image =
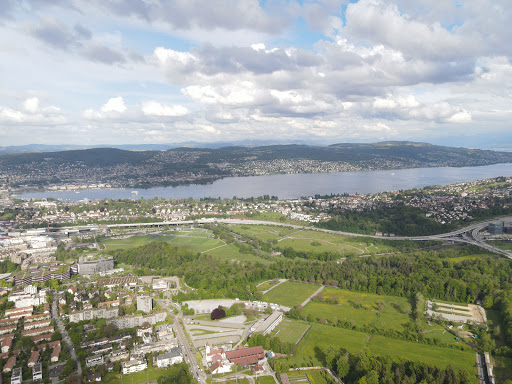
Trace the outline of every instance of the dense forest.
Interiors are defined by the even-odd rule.
[[[450,258],[481,253],[482,250],[468,246],[426,251],[416,251],[404,254],[362,258],[349,258],[342,264],[332,261],[307,260],[299,258],[282,260],[268,265],[261,264],[224,262],[214,257],[203,254],[195,254],[163,242],[156,241],[140,247],[112,252],[116,261],[136,266],[139,274],[183,275],[187,284],[196,289],[186,294],[182,293],[177,295],[177,300],[217,298],[261,299],[261,293],[256,288],[256,282],[279,277],[294,280],[327,285],[364,292],[405,297],[414,299],[419,292],[426,298],[459,302],[473,303],[477,300],[482,300],[486,308],[493,308],[501,311],[508,345],[512,344],[512,265],[509,260],[498,258],[491,255],[454,262]],[[508,347],[502,347],[495,353],[512,356],[512,350]],[[401,338],[411,336],[395,333],[386,336]],[[347,326],[342,323],[335,326]]]

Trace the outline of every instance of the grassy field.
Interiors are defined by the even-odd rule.
[[[391,246],[380,244],[373,239],[345,236],[306,229],[307,230],[299,230],[291,228],[275,226],[245,225],[233,225],[229,227],[235,232],[244,235],[254,236],[262,240],[278,240],[277,246],[284,248],[291,247],[299,251],[320,253],[325,252],[331,252],[340,253],[340,255],[354,254],[356,255],[393,252],[395,249]]]
[[[305,230],[293,234],[293,235],[278,242],[278,247],[291,247],[297,250],[309,252],[336,252],[342,254],[353,254],[358,255],[363,254],[393,252],[393,247],[376,244],[370,240],[333,234],[310,230]]]
[[[261,284],[257,286],[258,290],[263,292],[269,289],[279,283],[279,279],[274,279],[276,280],[266,281]]]
[[[454,262],[460,262],[466,260],[473,260],[486,257],[495,257],[495,256],[488,254],[476,254],[474,255],[469,255],[451,258],[449,260],[453,261]]]
[[[293,228],[277,226],[267,225],[230,225],[230,229],[234,232],[238,233],[242,235],[254,236],[262,240],[276,240],[289,234],[298,231]]]
[[[293,357],[288,358],[292,364],[299,366],[309,365],[325,365],[325,353],[329,346],[333,345],[345,348],[352,354],[367,346],[371,354],[386,356],[396,359],[403,357],[415,361],[425,362],[442,367],[450,365],[455,369],[465,369],[471,374],[476,374],[474,353],[470,351],[462,351],[412,342],[388,338],[377,335],[373,336],[360,332],[318,324],[313,324],[310,330],[298,345],[296,353]]]
[[[359,326],[364,325],[372,325],[378,328],[387,329],[395,329],[399,331],[403,330],[403,324],[405,324],[410,320],[409,315],[400,312],[387,305],[382,311],[374,310],[369,310],[354,308],[348,305],[336,305],[314,302],[309,302],[302,312],[305,316],[312,316],[314,320],[322,318],[331,322],[335,322],[339,320],[351,322]]]
[[[311,383],[312,384],[326,384],[326,381],[323,375],[325,373],[320,370],[306,370],[302,371],[291,371],[287,372],[288,377],[291,383],[295,383],[300,384],[302,383],[307,384]]]
[[[494,241],[488,242],[492,245],[496,247],[501,249],[506,250],[512,251],[512,241],[503,240],[501,241]]]
[[[217,239],[214,239],[211,233],[207,230],[198,228],[198,229],[193,228],[191,229],[185,229],[181,231],[167,231],[156,234],[138,235],[123,239],[107,239],[102,241],[101,243],[107,250],[120,249],[126,249],[132,247],[140,246],[156,240],[164,241],[170,244],[189,249],[195,252],[202,252],[223,244],[223,242]]]
[[[272,333],[272,336],[277,336],[282,342],[295,343],[302,335],[310,325],[309,323],[301,321],[297,321],[288,319],[284,319],[274,330]]]
[[[383,311],[388,310],[392,310],[400,312],[400,313],[409,314],[411,310],[411,305],[408,299],[402,297],[378,295],[377,294],[351,291],[332,287],[327,287],[320,293],[327,299],[334,300],[340,305],[347,305],[353,307],[359,307],[365,310],[377,310],[380,302],[381,302],[385,305]]]
[[[126,375],[121,378],[121,374],[116,374],[112,372],[104,376],[101,381],[104,383],[113,384],[121,384],[125,383],[130,384],[136,384],[145,383],[153,381],[155,382],[161,376],[172,376],[173,374],[177,374],[177,371],[172,369],[160,368],[149,366],[147,370]]]
[[[252,254],[240,253],[238,248],[234,244],[229,244],[204,253],[220,259],[222,261],[238,261],[243,263],[248,262],[254,263],[259,262],[263,264],[268,264],[272,262],[271,260],[256,256]]]
[[[275,381],[273,377],[271,376],[254,376],[254,378],[255,384],[275,384]]]
[[[287,281],[267,293],[263,296],[263,300],[270,303],[274,303],[286,306],[293,307],[300,304],[304,301],[320,287],[318,285]]]

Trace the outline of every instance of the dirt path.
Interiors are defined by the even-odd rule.
[[[309,303],[311,299],[322,291],[322,290],[326,287],[322,285],[317,291],[316,291],[300,305],[303,307],[304,307]]]

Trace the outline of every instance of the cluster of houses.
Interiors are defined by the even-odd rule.
[[[179,346],[171,326],[168,324],[161,324],[154,326],[146,322],[141,327],[137,328],[136,335],[142,339],[142,343],[133,345],[133,339],[131,333],[124,333],[118,336],[109,338],[105,337],[101,339],[82,342],[79,347],[87,351],[87,356],[85,360],[86,367],[90,369],[99,366],[104,366],[104,371],[108,372],[113,370],[115,362],[120,362],[121,366],[122,374],[127,375],[133,373],[142,371],[148,368],[146,354],[162,352],[156,356],[155,361],[156,365],[160,368],[166,367],[170,365],[182,363],[183,359],[182,351]],[[91,372],[88,376],[88,381],[101,381],[101,374],[98,372]]]

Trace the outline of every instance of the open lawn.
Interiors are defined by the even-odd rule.
[[[278,242],[278,247],[291,247],[300,251],[315,252],[319,253],[324,252],[336,252],[342,254],[353,254],[357,255],[364,254],[392,252],[394,248],[390,246],[386,246],[379,244],[375,245],[376,241],[372,239],[357,238],[310,230],[303,230],[292,235]]]
[[[254,263],[258,262],[264,264],[268,264],[273,261],[260,257],[256,256],[252,254],[244,253],[239,252],[239,250],[235,245],[231,244],[226,245],[206,252],[204,253],[212,256],[217,257],[222,261],[238,261],[242,263],[250,262]]]
[[[295,366],[314,365],[325,365],[325,353],[329,346],[333,345],[347,349],[352,354],[367,346],[371,354],[388,356],[394,359],[405,358],[415,361],[424,362],[441,367],[451,366],[455,369],[465,369],[472,375],[477,373],[474,367],[475,359],[473,351],[462,351],[401,340],[393,339],[378,335],[372,336],[361,332],[317,324],[313,324],[310,330],[299,344],[295,356],[288,358],[289,362]]]
[[[298,231],[293,228],[277,226],[268,225],[230,225],[230,229],[234,232],[244,235],[253,236],[259,239],[264,240],[276,240],[291,233]]]
[[[301,313],[314,320],[319,319],[324,319],[333,322],[337,322],[338,320],[350,322],[359,326],[364,325],[371,325],[377,328],[403,330],[403,325],[409,322],[410,318],[407,314],[401,313],[388,305],[381,311],[374,309],[365,310],[365,309],[354,308],[348,305],[337,305],[314,302],[310,302]]]
[[[257,286],[258,290],[263,292],[278,284],[279,283],[279,279],[275,279],[275,280],[266,281]]]
[[[275,384],[275,381],[273,377],[271,376],[254,376],[254,378],[255,384]]]
[[[263,301],[274,303],[290,307],[293,307],[299,305],[303,302],[319,288],[318,285],[295,282],[286,281],[263,296]]]
[[[123,239],[107,239],[100,242],[107,250],[120,249],[125,249],[143,245],[156,240],[164,241],[170,244],[189,249],[195,252],[202,252],[223,244],[223,242],[217,239],[213,239],[212,233],[204,229],[188,229],[180,231],[168,231],[155,234],[139,235]]]
[[[379,307],[379,303],[383,303],[384,306],[382,312],[390,311],[405,314],[410,314],[411,310],[411,305],[408,299],[403,297],[379,295],[371,293],[359,292],[331,287],[326,287],[321,293],[324,298],[340,305],[344,305],[365,310],[377,310]]]
[[[307,384],[311,383],[312,384],[326,384],[327,382],[324,377],[326,373],[322,370],[305,370],[303,371],[291,371],[287,372],[288,377],[291,383],[301,384],[302,383]]]
[[[276,336],[283,342],[296,343],[298,340],[310,325],[309,323],[301,321],[297,321],[288,319],[284,319],[273,331],[271,335]]]
[[[159,368],[151,366],[147,369],[143,371],[125,375],[121,378],[121,374],[116,374],[112,372],[102,377],[102,383],[115,384],[131,383],[136,384],[145,383],[153,381],[156,382],[159,377],[164,376],[169,377],[173,376],[177,376],[180,369],[182,367],[188,371],[188,367],[184,364],[180,364],[179,366],[175,366],[168,369],[164,368]]]
[[[436,338],[442,342],[447,342],[445,343],[464,345],[462,341],[457,342],[455,339],[455,335],[451,333],[447,330],[438,324],[432,323],[432,326],[425,325],[425,327],[423,335],[425,338],[432,339]],[[457,330],[454,327],[453,331]],[[468,347],[468,351],[469,349],[471,347]]]

